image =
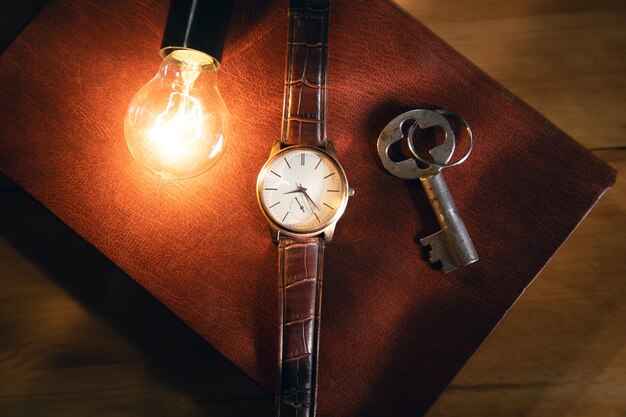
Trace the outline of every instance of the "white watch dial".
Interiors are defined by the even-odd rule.
[[[344,206],[345,194],[345,178],[343,173],[333,160],[324,153],[314,148],[290,148],[279,153],[267,164],[259,184],[259,199],[266,213],[274,223],[284,228],[300,232],[305,232],[323,228],[335,220]]]

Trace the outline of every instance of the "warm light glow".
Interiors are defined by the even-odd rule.
[[[195,143],[202,139],[202,122],[203,116],[201,106],[197,99],[178,93],[171,94],[165,111],[157,116],[155,123],[148,133],[149,139],[161,158],[175,161],[192,157],[196,150]]]
[[[209,56],[196,50],[175,50],[166,57],[156,76],[143,87],[131,101],[125,121],[125,133],[128,146],[133,156],[152,171],[166,178],[189,178],[200,174],[212,166],[222,153],[228,133],[228,114],[224,103],[217,89],[216,80],[217,63]]]

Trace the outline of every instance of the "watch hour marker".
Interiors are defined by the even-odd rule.
[[[322,160],[321,156],[320,158],[314,169],[316,170],[322,161]]]
[[[306,156],[303,152],[301,155],[301,166],[304,166],[305,164],[305,160]]]
[[[324,177],[324,179],[325,179],[329,177],[330,177],[336,173],[337,172],[332,172],[332,173]]]
[[[282,219],[283,223],[287,217],[289,214],[289,213],[288,211]]]
[[[332,210],[335,210],[333,207],[325,203],[323,203],[324,205]]]
[[[327,190],[327,192],[339,192],[339,190],[334,190],[331,189]]]
[[[266,191],[275,191],[278,189],[276,188],[265,188]]]
[[[287,165],[290,170],[291,168],[291,167],[289,163],[285,157],[284,160]]]
[[[272,170],[269,171],[272,172],[272,173],[280,178],[281,178],[283,177],[274,171]]]
[[[320,224],[321,222],[321,221],[315,212],[313,212],[313,213],[318,221]]]
[[[271,208],[272,208],[276,206],[282,202],[280,201],[268,207]]]

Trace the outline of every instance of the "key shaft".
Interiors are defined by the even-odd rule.
[[[441,228],[440,234],[448,254],[440,255],[443,248],[434,247],[432,235],[421,240],[422,245],[430,245],[432,250],[442,257],[448,255],[449,259],[454,266],[445,260],[441,258],[446,273],[460,267],[473,263],[479,259],[468,232],[462,220],[446,183],[439,170],[433,174],[420,177],[420,180],[430,204],[436,216],[438,222]]]

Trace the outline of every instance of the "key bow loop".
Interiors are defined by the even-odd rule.
[[[435,166],[448,163],[454,153],[456,141],[454,133],[446,117],[437,110],[417,109],[401,114],[388,123],[379,136],[377,143],[378,154],[386,170],[394,176],[405,179],[416,179],[422,176],[430,168],[421,168],[413,158],[408,158],[401,161],[393,161],[389,155],[389,150],[392,145],[404,139],[408,142],[409,147],[418,160],[431,164],[416,155],[412,142],[412,136],[416,128],[425,129],[435,126],[442,128],[445,135],[443,143],[429,150]],[[411,122],[412,124],[406,136],[403,131],[404,125]]]

